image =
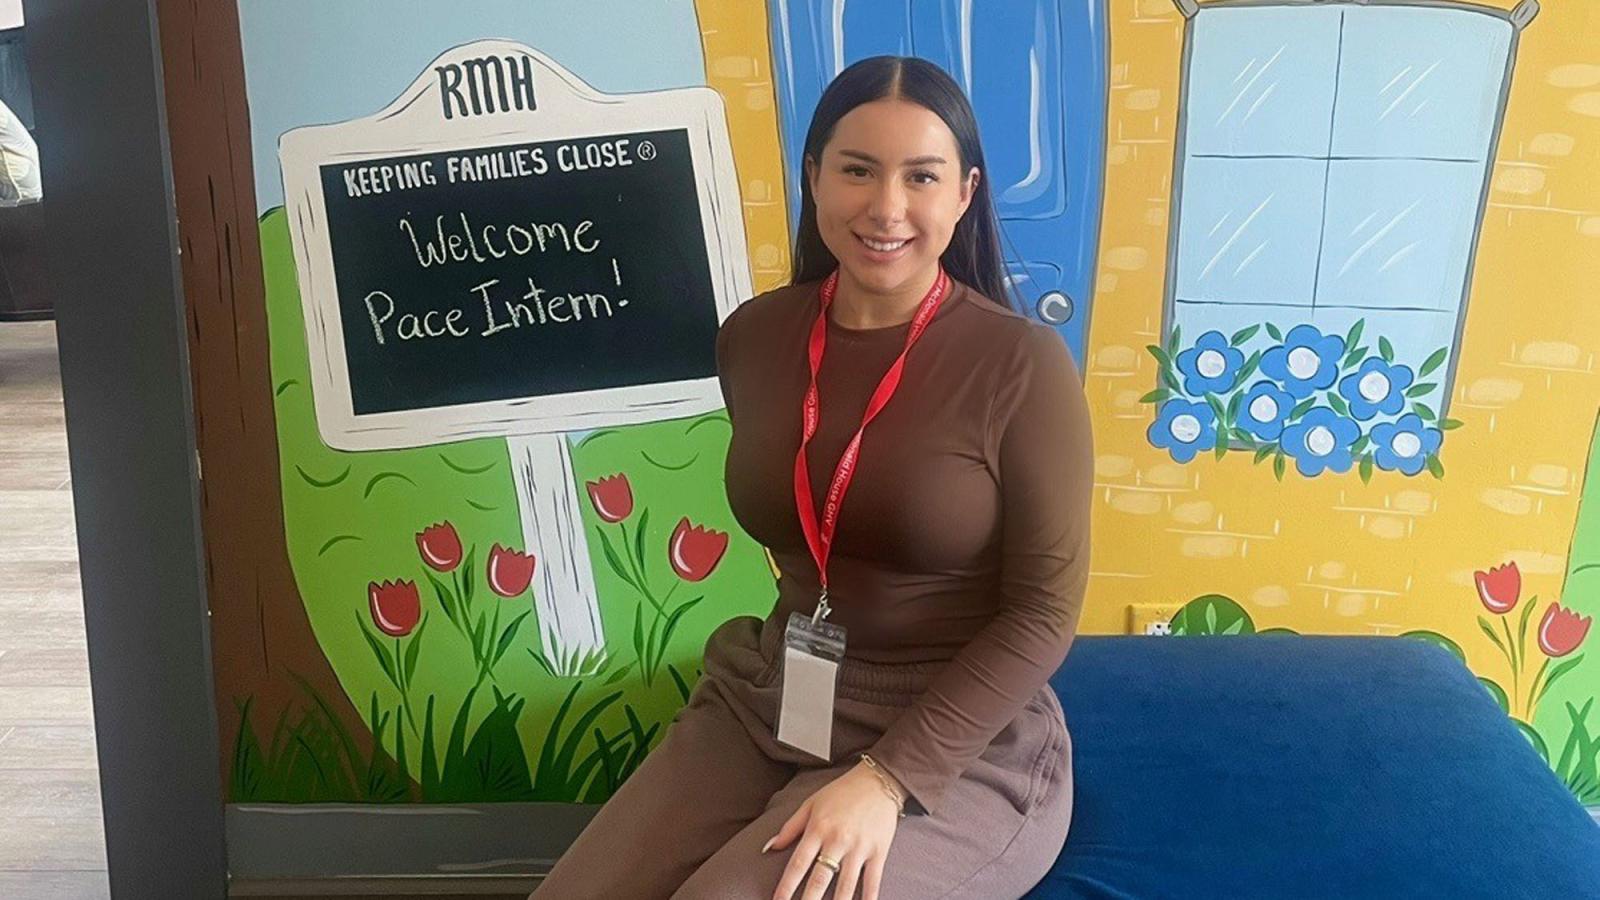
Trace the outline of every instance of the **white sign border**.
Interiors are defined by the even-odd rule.
[[[296,128],[282,135],[279,144],[286,208],[306,328],[316,420],[324,443],[339,450],[394,449],[473,439],[583,430],[690,416],[722,407],[716,377],[360,415],[354,412],[320,171],[324,164],[507,145],[682,128],[687,131],[718,322],[751,295],[752,287],[737,175],[720,94],[705,86],[633,94],[603,95],[535,49],[516,42],[494,39],[462,44],[435,58],[404,93],[377,114],[345,122]],[[434,67],[489,56],[521,56],[533,58],[536,109],[443,119]]]

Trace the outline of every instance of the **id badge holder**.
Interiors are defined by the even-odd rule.
[[[776,739],[784,745],[807,752],[823,761],[831,762],[831,735],[837,672],[845,650],[845,628],[795,611],[788,620],[784,638],[781,700],[776,725]]]

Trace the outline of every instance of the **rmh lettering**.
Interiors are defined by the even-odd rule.
[[[482,57],[434,67],[438,77],[444,118],[448,120],[458,116],[473,116],[518,110],[532,111],[536,108],[533,81],[533,62],[531,56]]]

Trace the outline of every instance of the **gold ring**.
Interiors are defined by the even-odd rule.
[[[837,874],[841,865],[838,860],[819,854],[814,863],[822,866]]]

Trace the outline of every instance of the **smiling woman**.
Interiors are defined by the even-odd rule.
[[[657,748],[597,815],[545,879],[538,898],[636,897],[821,899],[824,895],[879,900],[1019,897],[1040,880],[1062,848],[1072,813],[1071,741],[1048,678],[1061,664],[1075,633],[1087,575],[1093,455],[1087,408],[1074,362],[1054,329],[1011,310],[973,110],[950,76],[924,59],[877,56],[847,67],[823,93],[807,134],[792,285],[753,298],[730,313],[717,334],[717,369],[733,432],[726,460],[727,502],[742,528],[772,553],[780,593],[770,614],[725,622],[706,642],[704,676]],[[631,852],[627,868],[610,862]]]

